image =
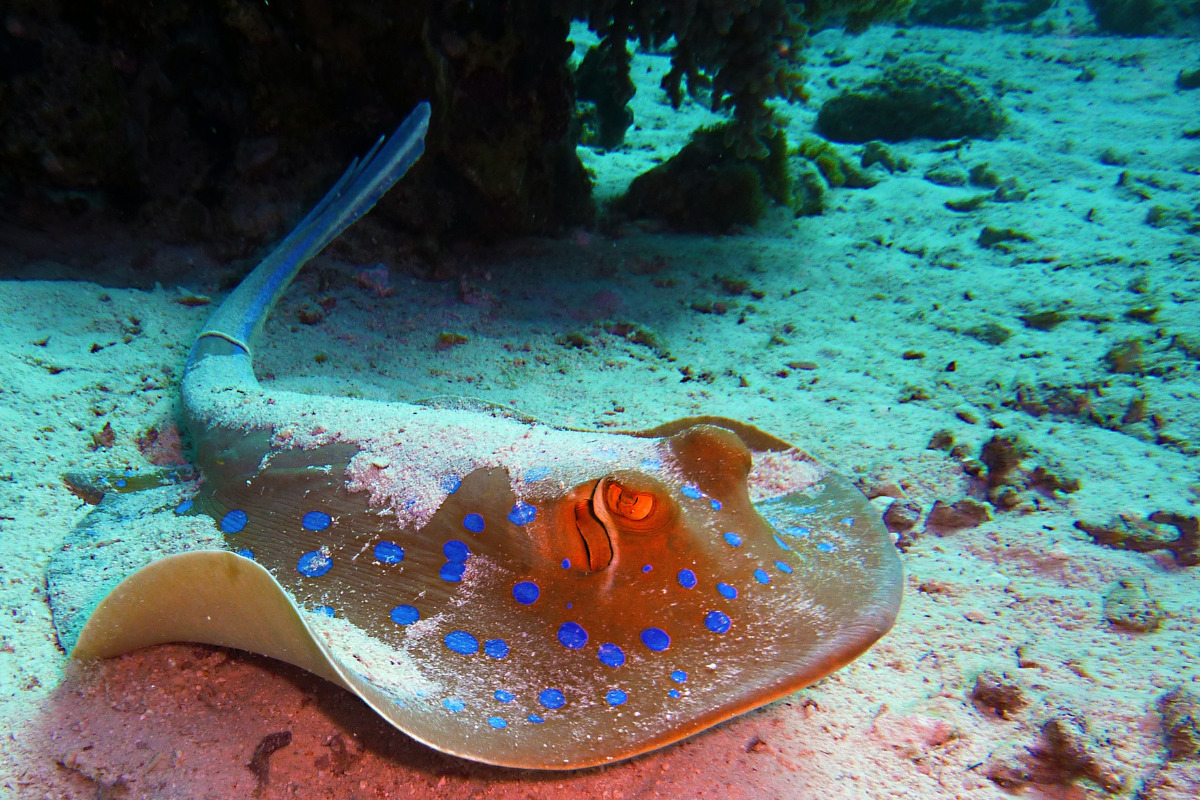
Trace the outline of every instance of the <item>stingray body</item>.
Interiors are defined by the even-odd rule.
[[[619,434],[565,430],[467,403],[441,407],[314,397],[266,389],[253,376],[249,341],[302,263],[372,206],[419,155],[430,110],[423,103],[389,141],[351,168],[320,204],[218,309],[193,349],[182,385],[187,422],[198,443],[199,490],[170,486],[132,512],[101,504],[93,528],[121,519],[187,514],[214,521],[220,546],[193,543],[154,557],[107,560],[131,575],[88,577],[95,598],[55,607],[60,636],[78,658],[104,657],[163,641],[199,641],[243,648],[296,664],[349,688],[402,731],[440,750],[491,764],[558,770],[607,763],[660,747],[803,687],[858,656],[892,625],[899,606],[901,573],[898,556],[872,508],[849,482],[795,447],[754,427],[718,417],[687,418],[647,431]],[[75,545],[52,564],[51,584],[96,567],[78,565]]]

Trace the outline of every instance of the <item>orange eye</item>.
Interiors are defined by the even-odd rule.
[[[645,519],[654,511],[655,499],[653,494],[646,492],[636,492],[622,486],[614,481],[610,481],[605,490],[605,501],[608,509],[613,513],[633,521],[640,521]]]

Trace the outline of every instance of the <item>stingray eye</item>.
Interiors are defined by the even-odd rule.
[[[649,492],[639,492],[623,486],[615,481],[610,481],[605,490],[605,498],[606,504],[611,513],[618,515],[632,521],[640,521],[646,519],[654,509],[655,501],[654,495]]]
[[[671,528],[677,511],[676,506],[669,498],[668,490],[661,482],[651,476],[630,471],[623,471],[598,481],[592,500],[592,511],[611,536],[623,534],[648,535],[665,533]]]

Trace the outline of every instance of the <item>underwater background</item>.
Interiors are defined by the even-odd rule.
[[[288,22],[245,3],[188,4],[137,25],[113,11],[107,32],[81,4],[7,9],[0,49],[0,208],[0,556],[0,795],[16,797],[443,797],[1002,798],[1007,796],[1185,798],[1200,796],[1200,581],[1200,20],[1196,3],[1104,0],[830,3],[859,33],[814,23],[766,84],[731,82],[734,101],[713,112],[712,89],[698,74],[671,97],[672,48],[629,44],[628,84],[611,72],[570,77],[601,38],[577,20],[570,54],[537,49],[505,64],[512,82],[498,87],[478,65],[499,56],[453,35],[455,4],[433,16],[449,66],[438,83],[382,56],[409,9],[368,40],[321,2],[305,12],[331,58],[314,71],[339,98],[301,103],[309,73],[273,58]],[[423,96],[434,91],[434,140],[412,179],[302,271],[269,321],[254,353],[263,383],[300,392],[412,401],[444,394],[477,397],[565,427],[630,430],[701,413],[738,418],[797,444],[856,481],[895,535],[907,576],[897,625],[865,655],[806,690],[650,755],[601,769],[554,775],[499,769],[455,759],[414,743],[331,683],[256,655],[186,644],[160,646],[92,665],[71,664],[58,646],[45,595],[46,563],[89,512],[62,477],[183,463],[178,384],[188,351],[213,307],[358,154]],[[548,74],[590,101],[541,90],[525,124],[507,127],[483,99],[515,96]],[[185,10],[217,17],[242,37],[237,53],[186,36]],[[269,99],[249,92],[246,71],[281,88]],[[761,40],[732,29],[725,39],[762,56]],[[741,124],[692,138],[736,113]],[[115,29],[143,51],[113,47]],[[590,4],[562,4],[582,19]]]

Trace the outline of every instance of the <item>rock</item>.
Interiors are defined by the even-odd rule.
[[[1083,719],[1076,714],[1064,712],[1046,721],[1041,727],[1038,739],[1029,747],[1000,754],[989,763],[985,773],[989,779],[1006,789],[1015,790],[1030,784],[1049,786],[1068,786],[1080,779],[1090,780],[1109,792],[1120,792],[1125,784],[1122,776],[1095,756],[1096,744],[1089,736]]]
[[[1140,632],[1151,632],[1158,628],[1164,615],[1157,602],[1149,596],[1144,582],[1124,579],[1113,583],[1104,597],[1103,613],[1106,620],[1112,625],[1127,631]]]
[[[1010,482],[1014,472],[1020,467],[1021,461],[1031,452],[1015,433],[995,435],[983,445],[980,452],[980,460],[987,466],[987,479],[989,487],[996,487]]]
[[[1158,699],[1157,708],[1163,719],[1163,733],[1170,760],[1195,759],[1200,758],[1200,695],[1184,687],[1180,686],[1172,689]]]
[[[978,676],[970,694],[972,702],[981,710],[1006,720],[1012,719],[1017,713],[1029,704],[1022,689],[1005,673],[999,674],[986,670]]]
[[[928,181],[937,185],[952,187],[961,187],[967,185],[969,178],[967,171],[957,164],[939,164],[927,171],[923,177]]]
[[[993,518],[986,505],[969,498],[965,498],[952,504],[937,500],[926,518],[925,530],[938,535],[943,535],[975,527]]]
[[[919,520],[921,512],[920,506],[910,501],[898,500],[889,505],[882,518],[888,530],[893,533],[905,533],[913,529]]]

